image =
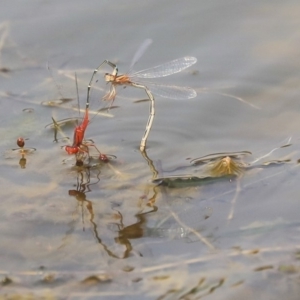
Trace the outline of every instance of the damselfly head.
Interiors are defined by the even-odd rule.
[[[106,73],[104,77],[106,82],[111,82],[115,80],[115,76],[111,74],[107,73]]]
[[[100,154],[99,159],[100,160],[103,162],[107,163],[108,161],[109,163],[109,158],[104,154]]]

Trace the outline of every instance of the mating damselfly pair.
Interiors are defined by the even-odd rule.
[[[110,101],[112,106],[117,94],[116,87],[118,86],[130,86],[141,89],[145,91],[150,101],[150,111],[145,131],[140,143],[140,149],[142,152],[145,150],[148,136],[150,132],[153,123],[155,112],[155,99],[153,95],[155,95],[166,98],[177,99],[188,99],[196,97],[196,92],[193,88],[161,84],[147,81],[147,79],[152,79],[164,77],[181,72],[182,71],[196,63],[197,59],[195,57],[187,56],[176,59],[160,65],[139,71],[133,71],[133,67],[143,54],[152,42],[151,38],[144,41],[135,54],[132,61],[128,72],[119,76],[117,65],[105,59],[94,71],[87,88],[87,98],[84,117],[80,125],[76,126],[74,133],[73,144],[70,146],[66,146],[65,149],[68,154],[88,153],[88,146],[95,146],[93,145],[83,143],[84,134],[89,122],[89,106],[91,89],[93,86],[95,80],[95,76],[101,68],[105,64],[113,68],[112,73],[106,73],[104,77],[105,82],[109,84],[109,89],[102,98],[103,100]]]

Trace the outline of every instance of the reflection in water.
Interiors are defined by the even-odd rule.
[[[22,156],[19,161],[19,166],[20,164],[21,169],[25,169],[26,167],[26,163],[27,161],[24,154],[22,154]]]
[[[158,172],[154,165],[153,161],[150,159],[147,153],[147,151],[148,150],[144,149],[140,151],[142,156],[145,160],[147,163],[150,169],[150,171],[152,174],[152,180],[155,180],[157,178],[158,174]]]
[[[137,221],[126,226],[124,218],[124,212],[127,218],[132,208],[125,205],[113,204],[111,208],[113,212],[110,219],[105,221],[102,215],[101,226],[95,219],[94,203],[87,198],[87,193],[92,191],[91,186],[99,183],[100,179],[100,169],[83,168],[78,168],[76,189],[69,190],[68,194],[76,199],[81,209],[81,215],[83,231],[85,231],[85,217],[87,214],[96,241],[100,244],[105,252],[111,257],[119,259],[123,259],[129,257],[132,252],[141,255],[140,251],[134,251],[133,247],[130,240],[145,237],[176,239],[188,238],[192,235],[196,236],[198,241],[202,242],[211,249],[215,248],[200,232],[202,222],[211,216],[212,212],[212,208],[195,205],[176,201],[173,197],[168,195],[168,190],[161,186],[153,185],[148,186],[139,200],[144,203],[138,212],[133,213]],[[164,205],[163,203],[157,216],[158,210],[156,202],[158,196],[163,196]],[[91,182],[91,176],[90,172],[95,170],[98,171],[95,182]],[[122,246],[122,253],[119,246],[115,251],[114,249],[117,245]],[[74,229],[68,231],[67,235],[72,234]],[[114,240],[115,246],[111,245],[109,241]],[[102,237],[100,232],[106,232],[106,235]],[[72,227],[76,226],[73,221]]]
[[[131,244],[130,244],[129,239],[135,239],[140,238],[144,236],[144,232],[146,221],[147,223],[146,215],[157,211],[157,207],[155,205],[152,210],[145,212],[136,214],[135,217],[136,217],[138,221],[136,223],[129,225],[125,227],[123,223],[123,218],[122,214],[118,211],[118,212],[120,216],[120,224],[115,224],[118,228],[118,237],[115,238],[115,242],[126,246],[126,249],[129,249],[128,245],[130,245],[130,249],[131,251],[132,249]],[[129,256],[127,255],[128,256],[124,256],[124,258]]]
[[[260,167],[267,163],[250,163],[245,160],[251,153],[247,151],[240,152],[222,153],[213,154],[192,160],[189,166],[176,169],[195,169],[197,176],[189,177],[189,175],[177,176],[179,175],[164,176],[163,168],[158,163],[154,164],[145,150],[142,154],[149,167],[153,177],[152,183],[146,185],[143,196],[139,198],[143,205],[139,207],[130,205],[125,197],[125,193],[121,196],[122,201],[114,200],[107,202],[113,212],[108,214],[104,212],[96,212],[97,206],[87,197],[87,193],[92,191],[92,187],[99,190],[100,174],[100,166],[94,167],[85,167],[77,168],[77,180],[76,189],[69,190],[68,194],[77,200],[78,205],[81,209],[82,229],[86,231],[86,219],[87,219],[96,242],[107,256],[116,259],[125,259],[132,255],[143,256],[132,240],[148,237],[154,239],[165,239],[169,240],[180,239],[192,242],[200,242],[211,251],[217,250],[213,242],[214,237],[212,233],[215,229],[203,223],[213,214],[213,209],[197,199],[189,198],[187,194],[190,190],[189,186],[199,186],[217,182],[223,180],[230,183],[232,190],[232,183],[236,185],[236,190],[231,199],[231,207],[228,216],[228,220],[233,218],[235,205],[239,195],[241,179],[248,169]],[[114,188],[110,199],[118,199],[119,190]],[[126,187],[128,183],[124,182],[125,189],[130,198],[134,194]],[[96,179],[91,181],[91,172],[96,172]],[[66,235],[75,234],[71,228]],[[72,228],[76,225],[73,221]],[[225,184],[226,189],[230,186]],[[286,160],[275,160],[277,162]],[[132,221],[127,222],[128,218]],[[183,192],[182,188],[186,188]]]
[[[118,236],[114,240],[116,243],[125,247],[124,253],[122,255],[118,255],[111,250],[109,248],[103,241],[100,237],[98,230],[98,226],[94,220],[95,216],[93,205],[92,201],[88,200],[85,193],[91,192],[91,185],[96,185],[100,180],[100,170],[98,170],[97,179],[95,182],[91,183],[90,180],[90,168],[79,168],[77,175],[77,183],[76,190],[69,190],[69,195],[75,197],[79,204],[82,210],[81,214],[83,229],[85,232],[85,225],[84,218],[85,214],[84,207],[89,215],[89,220],[92,226],[92,229],[97,242],[101,245],[107,254],[111,257],[120,259],[127,258],[130,254],[133,249],[129,239],[139,238],[143,236],[143,231],[142,227],[146,221],[145,215],[156,211],[158,207],[153,206],[151,211],[138,213],[136,216],[139,221],[135,223],[128,226],[124,226],[123,220],[123,216],[121,212],[117,210],[117,217],[115,214],[114,219],[120,220],[116,223],[114,222],[110,224],[117,227]],[[156,192],[155,194],[150,200],[148,206],[153,205],[150,203],[155,202],[152,198],[156,196]],[[72,230],[67,232],[70,234],[74,231]]]
[[[90,186],[92,184],[97,184],[100,180],[99,176],[100,172],[99,173],[97,177],[97,181],[93,183],[90,183],[90,170],[88,169],[84,169],[82,170],[78,170],[77,177],[77,183],[76,190],[69,190],[69,195],[75,197],[82,209],[82,217],[83,231],[85,231],[84,218],[84,212],[83,210],[84,204],[90,215],[90,221],[93,225],[95,230],[98,226],[93,222],[94,216],[92,202],[87,199],[86,197],[86,193],[91,191]]]
[[[97,181],[93,183],[90,182],[90,168],[83,168],[78,170],[77,179],[77,185],[76,190],[69,190],[69,195],[74,196],[79,203],[82,209],[82,217],[83,231],[85,231],[84,216],[84,205],[88,212],[89,216],[89,220],[91,224],[94,235],[97,241],[103,248],[109,256],[116,258],[123,258],[127,257],[132,248],[130,243],[124,244],[126,248],[124,255],[120,257],[115,254],[110,250],[109,250],[108,246],[103,243],[99,235],[98,231],[98,227],[94,220],[95,214],[94,216],[93,203],[86,198],[86,193],[91,191],[90,186],[96,184],[101,180],[99,179],[100,171],[97,175]]]

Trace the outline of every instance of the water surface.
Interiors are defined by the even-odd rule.
[[[184,299],[214,298],[273,299],[298,299],[299,255],[299,177],[298,173],[299,145],[299,36],[300,8],[297,1],[214,1],[117,2],[103,1],[43,2],[27,1],[26,5],[7,4],[0,12],[1,175],[0,270],[2,295],[26,295],[31,293],[37,297],[99,299]],[[53,119],[78,118],[74,73],[77,73],[81,109],[85,105],[87,85],[95,68],[106,58],[117,64],[121,73],[128,71],[132,57],[139,46],[148,37],[154,42],[134,68],[140,70],[186,55],[197,57],[198,63],[179,74],[163,79],[158,82],[193,87],[198,93],[196,98],[184,101],[156,98],[156,115],[147,145],[147,158],[138,151],[148,116],[149,102],[135,102],[146,98],[144,91],[131,88],[121,89],[108,116],[99,114],[93,118],[86,132],[86,139],[92,139],[100,150],[118,158],[89,168],[75,168],[74,163],[61,147],[69,143],[73,136],[74,122],[62,127],[63,134],[58,133],[56,143],[53,129],[44,127]],[[109,105],[99,100],[105,91],[93,89],[91,100],[91,112]],[[20,135],[25,138],[25,147],[37,149],[22,156],[15,142]],[[55,106],[44,104],[62,98],[75,99]],[[215,153],[202,163],[193,164],[191,160]],[[99,87],[104,87],[102,70],[97,78]],[[242,151],[251,152],[246,155],[235,155]]]

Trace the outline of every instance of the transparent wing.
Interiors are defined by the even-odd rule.
[[[174,207],[172,206],[169,211],[170,212],[165,218],[161,219],[155,224],[151,226],[150,222],[146,228],[146,235],[151,236],[162,237],[175,238],[175,239],[188,237],[189,235],[198,231],[204,225],[204,221],[212,215],[213,211],[212,207],[195,207],[183,208],[182,206]]]
[[[197,62],[197,58],[193,57],[186,56],[186,57],[179,58],[163,64],[136,72],[129,74],[130,77],[143,78],[158,78],[167,76],[180,72],[185,69],[189,67]]]
[[[150,45],[152,42],[152,40],[150,39],[146,39],[141,45],[136,52],[132,60],[129,70],[130,70],[129,73],[132,69],[132,68],[135,64],[140,58],[144,53]]]
[[[145,84],[143,83],[141,84],[147,86],[150,91],[155,95],[165,98],[173,99],[177,100],[181,100],[194,98],[198,95],[197,94],[195,90],[189,87],[184,87],[172,85],[165,85],[154,83],[148,82]]]

